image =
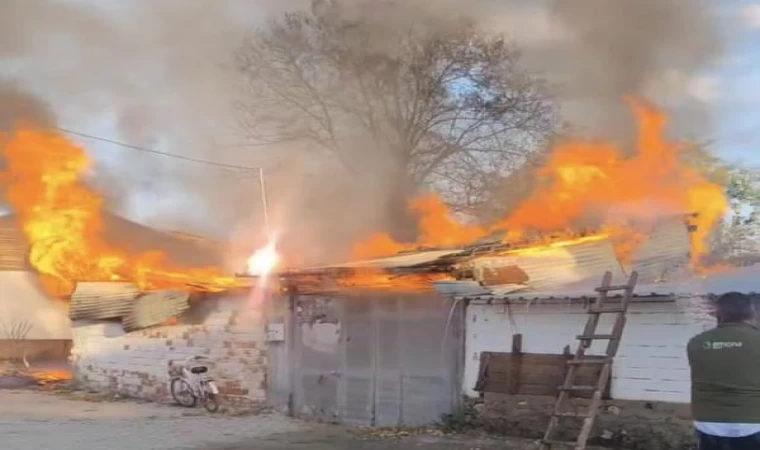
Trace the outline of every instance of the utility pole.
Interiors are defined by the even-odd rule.
[[[260,167],[258,170],[259,174],[260,192],[263,210],[264,220],[264,225],[266,233],[268,238],[270,237],[270,223],[269,218],[268,205],[265,182],[264,174],[264,170]]]

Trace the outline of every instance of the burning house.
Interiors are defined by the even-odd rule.
[[[684,349],[687,339],[711,324],[705,298],[720,291],[704,287],[703,262],[711,229],[727,208],[723,189],[680,160],[681,146],[664,138],[665,118],[644,104],[633,104],[642,127],[637,152],[627,157],[610,144],[575,142],[561,144],[549,154],[532,190],[504,219],[488,226],[457,222],[439,198],[428,194],[410,205],[420,217],[418,242],[400,243],[381,233],[356,246],[357,261],[307,269],[277,271],[261,277],[240,278],[226,274],[218,254],[185,238],[147,230],[132,236],[103,210],[102,199],[81,180],[89,162],[83,151],[56,134],[18,131],[5,147],[7,196],[28,246],[28,259],[49,296],[68,299],[74,345],[71,357],[79,380],[92,388],[151,399],[168,397],[166,363],[195,354],[208,356],[226,402],[250,405],[269,404],[292,415],[360,425],[389,426],[431,423],[460,406],[464,396],[538,394],[553,397],[565,368],[565,349],[579,332],[590,298],[606,271],[617,281],[636,270],[640,277],[621,350],[612,368],[611,399],[686,402],[689,387]],[[32,148],[45,154],[32,156],[45,164],[26,164]],[[275,256],[273,245],[257,256]]]

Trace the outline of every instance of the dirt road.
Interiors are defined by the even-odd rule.
[[[235,417],[204,414],[201,409],[189,410],[173,406],[123,401],[84,401],[81,396],[24,391],[0,390],[0,423],[1,449],[68,450],[249,450],[319,450],[442,449],[516,450],[530,447],[523,442],[425,435],[400,439],[368,439],[343,428],[307,424],[276,415]]]

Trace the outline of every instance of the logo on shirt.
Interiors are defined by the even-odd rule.
[[[741,348],[743,344],[741,341],[705,341],[703,344],[703,348],[706,350],[719,350],[735,348]]]

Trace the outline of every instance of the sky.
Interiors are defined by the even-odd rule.
[[[711,95],[717,107],[715,122],[716,129],[714,139],[715,149],[725,158],[755,166],[760,166],[760,2],[745,0],[732,0],[725,3],[739,12],[741,27],[734,30],[735,35],[731,36],[730,43],[723,62],[710,79],[710,85],[704,89],[711,91]]]

